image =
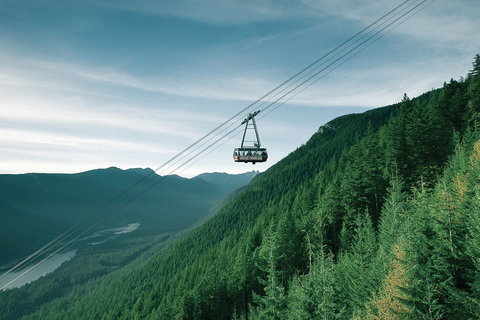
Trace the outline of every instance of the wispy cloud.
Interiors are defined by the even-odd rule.
[[[28,87],[56,91],[64,91],[102,96],[114,98],[107,86],[120,87],[183,97],[208,99],[213,100],[231,100],[244,101],[254,99],[253,93],[257,92],[259,88],[265,88],[272,82],[265,79],[259,74],[246,75],[230,74],[210,72],[195,73],[177,77],[145,76],[137,76],[107,67],[95,67],[73,63],[32,59],[19,57],[9,57],[8,61],[0,74],[0,83],[13,87],[23,88]],[[23,66],[20,69],[14,66]]]
[[[36,92],[29,97],[17,98],[6,98],[3,102],[2,112],[0,116],[4,125],[10,121],[24,127],[31,127],[36,125],[49,126],[53,132],[57,127],[60,135],[62,130],[66,132],[77,127],[83,128],[82,132],[90,130],[93,134],[112,133],[118,130],[124,131],[124,135],[139,133],[151,135],[190,138],[196,135],[199,127],[206,123],[219,120],[218,118],[201,110],[194,111],[171,107],[161,107],[154,108],[117,104],[112,104],[108,102],[91,101],[74,97],[57,97],[48,99],[47,95]],[[16,90],[11,93],[20,92],[20,90]]]
[[[410,38],[423,41],[423,45],[427,44],[438,47],[449,48],[455,47],[456,49],[463,48],[472,54],[472,49],[478,48],[480,40],[480,35],[477,31],[480,25],[480,19],[478,13],[480,10],[480,2],[473,0],[465,0],[460,2],[440,0],[428,1],[423,2],[419,0],[411,0],[400,8],[405,8],[404,13],[420,4],[422,4],[411,13],[419,12],[414,16],[392,32],[403,35],[407,35]],[[357,20],[366,25],[371,23],[378,17],[386,13],[397,6],[404,3],[404,0],[398,0],[391,2],[368,0],[359,2],[352,0],[320,0],[313,2],[307,2],[313,6],[319,8],[346,19]],[[404,21],[403,17],[400,21]],[[456,44],[454,47],[452,43]]]
[[[121,1],[116,1],[114,6],[110,1],[101,1],[96,3],[114,10],[124,10],[140,12],[144,14],[157,15],[170,15],[203,22],[215,24],[234,24],[285,19],[302,16],[312,16],[312,9],[316,11],[318,9],[309,5],[309,2],[303,1],[299,2],[294,0],[275,1],[265,0],[246,1],[238,0],[184,0],[165,2],[160,2],[152,0],[143,0],[133,3],[130,1],[123,0]]]
[[[437,59],[427,56],[405,61],[401,59],[387,63],[371,61],[368,65],[351,61],[342,66],[292,99],[290,103],[304,106],[315,107],[348,106],[367,108],[379,107],[395,103],[401,100],[403,93],[407,93],[411,97],[415,97],[434,88],[442,87],[443,82],[453,77],[457,79],[466,74],[474,56],[469,56],[462,58],[456,56]]]
[[[432,3],[426,10],[419,13],[417,18],[404,25],[395,32],[406,35],[412,38],[439,49],[454,50],[460,53],[466,53],[473,55],[480,45],[480,34],[478,30],[480,27],[480,18],[478,14],[480,11],[480,2],[476,1],[466,1],[461,3],[451,2],[440,1]],[[454,16],[451,12],[455,12]]]

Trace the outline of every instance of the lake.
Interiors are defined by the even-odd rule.
[[[106,229],[87,236],[76,241],[75,248],[68,251],[56,254],[34,267],[34,268],[30,265],[11,273],[5,274],[8,270],[7,266],[11,267],[20,261],[10,262],[3,267],[2,273],[0,276],[0,290],[20,287],[37,279],[55,270],[63,263],[74,257],[78,249],[82,247],[100,244],[115,238],[119,235],[135,231],[140,225],[140,223],[132,223],[124,227]],[[50,254],[46,253],[37,260],[37,262],[46,257]]]

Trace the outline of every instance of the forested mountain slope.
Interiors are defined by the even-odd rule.
[[[40,305],[37,311],[23,319],[289,319],[478,319],[480,310],[480,134],[476,129],[480,120],[480,56],[476,55],[473,70],[463,80],[446,82],[443,87],[411,100],[405,95],[401,103],[361,114],[341,117],[324,126],[305,144],[256,179],[210,220],[167,248],[161,250],[151,258],[120,273],[113,273],[78,287],[66,296]],[[14,291],[0,294],[0,306],[13,302]]]

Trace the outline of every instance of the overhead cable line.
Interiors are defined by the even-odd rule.
[[[105,206],[107,206],[114,201],[123,195],[127,192],[133,189],[142,182],[148,178],[148,176],[147,176],[122,193],[111,201],[101,208],[98,210],[102,210]],[[187,148],[179,154],[168,161],[162,166],[156,169],[155,172],[164,166],[190,148],[199,142],[207,136],[209,135],[223,125],[222,123],[222,125],[213,130],[208,134],[198,141]],[[40,251],[46,247],[47,247],[57,240],[62,238],[60,237],[62,236],[58,237],[50,243],[43,247]],[[308,67],[298,73],[297,74],[297,75],[308,69]],[[285,82],[284,83],[284,84],[295,77],[296,75]],[[191,160],[187,160],[182,166],[189,162]],[[231,119],[227,120],[228,121],[224,123],[226,123],[231,120],[232,120],[233,116]],[[269,95],[269,93],[267,93],[264,97]],[[140,193],[142,193],[146,192],[146,190],[145,190]],[[283,84],[277,87],[277,88],[281,87]],[[181,168],[181,166],[180,165],[177,169]],[[245,108],[249,108],[252,104],[249,106]],[[271,92],[275,91],[275,89],[271,91]],[[263,97],[258,100],[258,101],[262,99]],[[31,256],[27,258],[28,260]],[[207,148],[208,149],[211,145]],[[69,231],[65,232],[68,233]],[[317,60],[318,61],[321,59]],[[71,230],[73,229],[68,229]]]
[[[406,4],[412,0],[406,0],[400,4],[393,9],[365,27],[354,35],[349,38],[329,51],[319,58],[305,67],[300,71],[295,74],[276,88],[274,90],[284,86],[296,78],[316,65],[320,62],[334,53],[343,47],[369,29],[393,13],[398,10]],[[298,79],[275,95],[274,97],[302,79],[318,68],[323,65],[337,55],[347,49],[345,48],[338,53],[337,53],[332,57],[328,58],[326,62],[324,62]],[[264,105],[266,101],[264,101],[257,107]],[[346,47],[348,48],[353,44],[350,44]],[[353,43],[355,43],[359,40],[357,40]],[[371,32],[370,30],[367,34]],[[364,37],[363,35],[360,39]]]
[[[375,25],[391,15],[401,8],[411,0],[406,0],[348,39],[286,80],[264,95],[240,110],[234,115],[171,158],[163,164],[125,190],[78,223],[16,265],[0,277],[0,279],[9,273],[36,259],[52,248],[59,245],[64,241],[68,241],[48,256],[20,275],[21,276],[29,272],[50,257],[71,245],[83,235],[108,218],[125,210],[135,202],[144,194],[166,178],[164,176],[147,186],[143,186],[148,178],[172,167],[181,162],[170,174],[177,172],[196,158],[198,162],[198,155],[202,154],[238,129],[238,125],[203,149],[203,146],[236,124],[231,122],[247,110],[262,102],[262,105],[272,100],[270,96],[274,93],[273,97],[278,96],[278,90],[287,85],[287,89],[291,87],[291,81],[303,74],[300,79],[304,78],[313,72],[311,69],[321,61],[344,46]],[[346,57],[351,53],[393,24],[429,0],[424,0],[383,28],[327,66],[302,82],[263,109],[264,112],[285,98],[287,99],[262,116],[264,117],[320,79],[315,77]],[[106,214],[102,219],[85,230],[81,231],[85,223],[92,218],[97,216],[103,210],[112,212]],[[361,37],[325,62],[313,69],[316,70],[366,36]],[[321,77],[331,72],[379,39],[377,39],[360,50],[351,57],[340,63]],[[123,204],[113,204],[128,196],[132,197]],[[137,188],[141,189],[137,195],[127,195]],[[81,232],[70,241],[66,240],[77,232]],[[190,155],[200,149],[195,155],[186,160]],[[293,92],[303,86],[297,93]],[[230,125],[217,132],[229,123]],[[303,73],[310,70],[307,75]],[[285,92],[285,88],[279,92]],[[286,97],[291,93],[292,97]],[[3,286],[0,291],[7,287]],[[367,34],[374,32],[370,30]],[[294,83],[301,81],[297,79]],[[312,82],[306,86],[307,82]],[[393,18],[389,17],[387,21]]]
[[[307,66],[273,89],[268,93],[251,104],[246,108],[250,108],[256,104],[255,108],[258,108],[270,102],[274,98],[304,78],[347,49],[375,30],[377,28],[385,23],[386,21],[383,22],[378,26],[350,44],[321,64],[313,68],[317,64],[350,42],[373,26],[386,18],[392,13],[398,10],[412,0],[406,0],[399,5],[358,32],[330,51]],[[290,93],[298,88],[298,86],[278,99],[273,103],[276,103]],[[187,153],[182,159],[188,156],[196,150],[197,150],[205,145],[201,144],[197,148],[193,149],[191,153]],[[234,124],[232,124],[218,133],[219,135]],[[263,99],[274,93],[274,95],[265,100]],[[322,72],[327,68],[323,68],[320,72]],[[312,78],[310,78],[305,81],[308,82]],[[299,85],[302,86],[305,82],[303,82]],[[388,21],[394,17],[392,17],[386,20]],[[272,105],[270,105],[265,108],[267,109]],[[402,9],[405,10],[408,6]],[[315,76],[319,74],[316,72]],[[395,13],[396,16],[399,13]]]
[[[387,31],[379,37],[375,39],[370,43],[366,46],[360,49],[360,50],[344,60],[340,63],[324,74],[319,77],[303,88],[286,99],[276,106],[271,110],[261,116],[258,121],[262,119],[296,96],[311,86],[315,83],[329,74],[342,65],[350,60],[364,50],[374,43],[379,40],[405,22],[411,18],[426,7],[433,3],[436,0],[424,0],[420,5],[428,1],[430,1],[414,13],[403,21],[402,21],[391,29]],[[419,6],[415,6],[417,7],[412,10],[415,10]]]
[[[359,34],[369,28],[365,28],[354,36],[349,39],[335,49],[330,52],[323,57],[317,60],[290,78],[286,81],[269,92],[262,97],[239,112],[221,125],[214,129],[178,154],[165,163],[149,175],[152,175],[158,171],[163,167],[164,167],[171,162],[200,142],[224,125],[253,105],[269,95],[271,93],[280,88],[287,83],[317,63],[329,54],[339,48]],[[103,209],[122,196],[133,189],[149,177],[150,176],[146,176],[131,187],[126,190],[98,210],[99,211]],[[40,252],[50,245],[54,242],[62,239],[62,235],[66,235],[64,233],[48,244],[40,249]],[[68,234],[70,230],[73,234],[73,232],[78,231],[78,228],[75,229],[74,227],[70,229],[66,232]],[[191,160],[188,160],[172,172],[179,169]],[[389,14],[387,14],[370,25],[373,25]],[[409,1],[408,0],[396,7],[398,8]],[[215,142],[206,148],[208,149],[217,142]],[[141,195],[148,190],[149,189],[141,191]],[[273,105],[271,103],[267,108],[267,109]],[[390,11],[391,14],[395,9]],[[277,102],[280,100],[278,99],[275,101]],[[26,259],[27,260],[35,254]],[[184,157],[179,159],[182,160]],[[90,216],[86,218],[87,220]],[[85,232],[85,231],[81,233],[83,234]],[[299,87],[297,86],[295,89]],[[284,95],[282,98],[286,96]],[[305,82],[301,83],[304,84]]]
[[[326,70],[357,49],[377,35],[393,24],[413,11],[421,5],[430,0],[422,0],[419,4],[414,7],[386,26],[378,31],[374,34],[346,53],[325,67],[318,71],[308,78],[302,82],[286,93],[263,109],[265,111],[274,105],[282,99],[293,92],[297,89],[309,82],[317,76],[322,72]]]

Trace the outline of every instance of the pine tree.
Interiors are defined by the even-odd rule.
[[[379,273],[386,275],[390,267],[390,262],[393,258],[392,246],[397,243],[399,238],[408,233],[408,228],[406,212],[406,196],[404,190],[404,184],[403,180],[399,175],[398,171],[396,171],[390,181],[389,195],[382,210],[381,220],[380,218],[378,241],[379,245],[378,255]]]
[[[339,256],[336,270],[337,288],[337,303],[340,310],[344,305],[347,309],[347,315],[352,314],[363,309],[365,304],[368,300],[375,289],[378,281],[374,266],[374,261],[376,250],[376,241],[375,232],[369,215],[366,211],[364,214],[358,216],[356,220],[356,226],[351,248],[347,251],[342,252]]]
[[[336,306],[334,297],[335,293],[334,288],[335,284],[333,255],[329,254],[325,254],[323,248],[317,257],[308,277],[310,277],[311,285],[314,293],[312,300],[314,309],[313,318],[326,320],[335,318],[335,312]]]
[[[361,144],[357,144],[356,146],[352,147],[349,153],[343,159],[346,164],[343,170],[340,187],[340,201],[343,211],[341,237],[340,236],[341,243],[340,247],[346,251],[352,242],[354,235],[357,216],[361,215],[364,210],[368,210],[369,202],[366,191],[368,183],[365,183],[368,179],[363,163],[364,155]]]
[[[290,211],[288,211],[283,218],[279,221],[276,234],[276,244],[281,255],[278,256],[278,266],[279,270],[278,274],[280,282],[285,289],[288,289],[288,285],[296,270],[305,270],[305,259],[303,240],[303,234],[298,229],[296,221],[303,215],[309,214],[303,211],[302,214],[297,215],[297,219],[294,218],[294,214]]]
[[[467,236],[468,247],[467,252],[475,266],[475,279],[472,285],[472,294],[469,299],[471,309],[474,314],[480,314],[480,186],[479,188],[480,182],[478,177],[480,177],[480,140],[475,144],[473,153],[471,157],[472,169],[472,176],[476,181],[476,186],[473,192],[473,194],[470,213],[469,212],[467,227],[468,227]]]
[[[435,174],[432,171],[436,162],[434,162],[436,155],[435,149],[438,145],[436,138],[434,111],[429,108],[426,104],[420,103],[416,103],[407,117],[406,134],[406,138],[408,147],[407,164],[407,170],[409,173],[406,179],[411,184],[415,183],[423,174],[428,182]]]
[[[358,159],[363,170],[362,182],[363,188],[363,192],[367,200],[368,209],[371,215],[374,226],[377,226],[379,221],[380,211],[384,195],[384,191],[387,186],[386,182],[383,177],[383,168],[385,165],[385,151],[380,146],[380,139],[379,134],[374,131],[370,123],[369,123],[366,136],[360,143],[362,151],[362,155],[360,159]]]
[[[390,121],[386,130],[386,146],[385,155],[386,169],[389,170],[395,169],[399,171],[400,175],[405,178],[409,176],[408,167],[408,159],[407,159],[409,152],[406,136],[407,119],[406,115],[410,112],[412,105],[411,101],[405,92],[402,100],[399,115]]]
[[[468,313],[470,286],[474,279],[475,268],[472,260],[468,253],[468,245],[466,241],[468,230],[467,224],[468,218],[475,214],[475,197],[472,191],[479,182],[470,178],[475,176],[471,170],[471,161],[467,155],[471,152],[466,152],[465,147],[458,146],[457,151],[446,170],[443,179],[439,181],[434,193],[433,215],[434,219],[432,224],[436,235],[436,244],[432,251],[432,257],[438,261],[444,261],[446,268],[433,268],[433,272],[443,283],[443,293],[439,296],[444,306],[445,314],[448,318],[454,316],[459,319],[468,319],[473,315]]]
[[[408,319],[411,317],[412,311],[404,301],[408,300],[409,297],[406,291],[409,283],[408,274],[408,267],[406,260],[406,252],[401,240],[392,247],[391,254],[394,256],[393,260],[386,277],[383,281],[380,289],[377,295],[374,296],[371,302],[366,305],[367,311],[366,319],[371,320],[379,320],[383,319],[396,320]]]
[[[469,76],[480,76],[480,54],[476,54],[472,63],[473,67],[473,69],[469,71]]]
[[[259,268],[266,274],[266,278],[260,278],[259,280],[262,285],[264,285],[264,289],[265,296],[253,291],[253,300],[257,307],[255,308],[250,308],[250,319],[282,319],[286,309],[286,301],[285,290],[281,283],[278,270],[279,249],[272,226],[268,230],[263,236],[262,245],[258,248],[256,252],[258,256],[257,260],[259,264]]]
[[[251,301],[251,289],[256,287],[256,276],[255,278],[256,270],[253,260],[251,247],[247,244],[244,247],[240,246],[232,262],[232,271],[227,280],[229,289],[228,291],[233,293],[235,305],[235,310],[238,315],[245,315],[248,313],[247,306],[249,301]]]
[[[341,194],[338,190],[340,189],[339,173],[326,185],[324,193],[319,199],[319,203],[318,207],[315,211],[314,219],[317,221],[314,225],[318,225],[317,231],[315,233],[319,236],[320,242],[325,244],[335,255],[338,252],[340,244],[340,232],[342,224],[343,210],[341,203]]]
[[[412,266],[408,272],[408,276],[411,280],[406,292],[410,299],[405,302],[412,312],[414,318],[426,319],[433,320],[442,319],[443,315],[443,307],[438,297],[440,282],[433,268],[445,268],[444,262],[434,259],[432,255],[432,250],[435,246],[436,236],[431,224],[432,218],[430,214],[428,198],[424,185],[421,181],[418,189],[414,190],[414,198],[410,201],[411,205],[408,215],[411,215],[412,220],[410,233],[411,245],[407,250],[407,264]]]
[[[468,89],[467,87],[468,99],[467,106],[466,110],[467,124],[474,127],[478,127],[480,124],[480,55],[478,54],[474,57],[473,65],[473,69],[469,72],[468,79]]]
[[[333,255],[329,254],[325,254],[323,250],[320,250],[319,254],[316,255],[314,263],[310,266],[310,272],[306,275],[295,277],[291,285],[288,296],[289,300],[289,307],[287,315],[287,319],[320,319],[325,320],[330,319],[334,319],[336,314],[335,310],[336,306],[334,297],[335,293],[334,286],[335,288],[334,268]]]

